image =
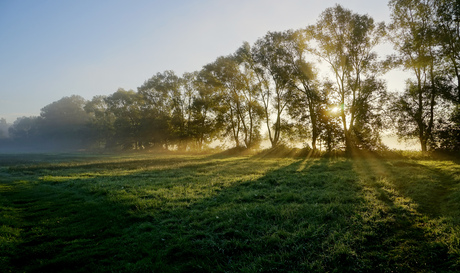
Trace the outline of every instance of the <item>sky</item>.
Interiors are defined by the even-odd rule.
[[[23,116],[39,116],[41,108],[66,96],[79,95],[89,100],[96,95],[110,95],[120,88],[135,90],[154,74],[172,69],[177,75],[198,70],[218,57],[234,53],[246,41],[251,44],[268,32],[303,28],[316,22],[322,11],[338,3],[356,13],[371,15],[376,21],[389,22],[389,9],[385,0],[174,0],[39,0],[0,0],[0,118],[4,118],[10,123]],[[405,83],[400,73],[395,71],[386,75],[390,91],[402,89]],[[385,45],[390,48],[380,48],[386,53],[392,47]]]

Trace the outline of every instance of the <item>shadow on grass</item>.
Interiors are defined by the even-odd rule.
[[[375,263],[377,268],[392,268],[400,272],[456,272],[460,270],[459,262],[458,241],[459,236],[458,219],[452,218],[450,213],[444,209],[446,197],[457,192],[446,189],[446,184],[452,183],[452,176],[438,170],[434,170],[419,163],[403,161],[385,161],[370,158],[354,160],[354,168],[361,181],[368,205],[369,215],[367,220],[368,224],[374,230],[367,235],[365,247],[370,249],[366,252]],[[379,246],[377,251],[371,250]],[[451,208],[458,212],[458,208]]]
[[[123,210],[119,207],[107,204],[100,198],[91,196],[89,201],[89,194],[79,189],[68,189],[55,185],[26,185],[24,180],[21,185],[14,185],[14,190],[3,191],[1,201],[2,213],[1,217],[2,233],[2,265],[5,272],[59,272],[65,270],[78,272],[102,262],[114,252],[109,247],[102,253],[98,247],[98,242],[105,240],[112,240],[121,234],[118,228]],[[112,241],[113,246],[117,245]]]
[[[28,175],[29,181],[1,181],[6,186],[2,193],[2,225],[10,228],[10,241],[2,241],[3,252],[1,261],[9,271],[48,272],[246,272],[390,272],[427,271],[445,272],[458,270],[457,256],[453,256],[447,244],[434,237],[435,229],[443,224],[435,221],[440,215],[421,214],[413,204],[422,204],[423,198],[408,200],[395,183],[400,178],[399,167],[382,160],[375,161],[335,159],[296,159],[228,158],[211,156],[202,158],[139,160],[132,162],[100,163],[85,166],[85,173],[102,169],[134,169],[131,173],[115,173],[106,176],[57,179]],[[59,166],[53,175],[62,176],[79,174],[79,168]],[[21,170],[17,169],[13,173],[20,179]],[[154,169],[166,164],[171,165],[164,169]]]

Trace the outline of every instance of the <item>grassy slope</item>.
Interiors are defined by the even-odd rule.
[[[460,165],[454,161],[361,159],[307,159],[250,157],[188,156],[159,156],[145,155],[116,157],[56,156],[49,155],[32,157],[0,156],[0,267],[9,272],[295,272],[460,272]]]

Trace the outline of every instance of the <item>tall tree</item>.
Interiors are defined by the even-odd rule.
[[[171,144],[175,144],[179,142],[185,128],[185,121],[183,105],[183,100],[181,92],[181,79],[173,71],[169,70],[162,73],[158,73],[146,81],[138,89],[139,94],[145,98],[146,102],[145,109],[146,116],[150,120],[146,122],[145,133],[151,135],[153,143],[161,142],[166,149]]]
[[[193,123],[193,107],[194,101],[198,96],[198,91],[196,87],[196,81],[198,72],[194,72],[187,72],[182,75],[181,82],[182,89],[181,93],[183,98],[182,101],[182,112],[184,115],[183,119],[185,123],[184,129],[182,132],[181,139],[186,142],[185,144],[186,148],[193,148],[189,146],[190,142],[194,139],[195,135],[194,136]]]
[[[320,132],[320,120],[319,118],[320,110],[323,106],[324,100],[321,96],[318,86],[317,76],[314,66],[311,62],[307,62],[308,44],[310,37],[305,31],[287,31],[283,33],[285,41],[285,46],[279,57],[283,59],[285,64],[287,65],[286,69],[288,71],[288,85],[292,90],[291,98],[289,107],[289,111],[292,118],[298,121],[303,120],[309,124],[311,136],[311,146],[313,150],[317,149],[316,145]]]
[[[251,148],[260,144],[261,140],[261,122],[264,112],[262,105],[260,104],[261,92],[260,84],[258,83],[255,71],[252,68],[252,64],[251,49],[249,43],[244,42],[242,46],[235,52],[233,56],[239,67],[239,77],[242,87],[241,94],[245,109],[245,114],[242,118],[242,122],[244,135],[244,142],[247,148]]]
[[[434,25],[435,30],[434,34],[440,46],[442,55],[446,64],[446,71],[450,72],[453,85],[452,91],[448,97],[456,104],[460,104],[460,2],[456,0],[432,0],[426,3],[430,8],[430,10],[433,14]]]
[[[290,80],[290,65],[285,58],[281,57],[286,54],[286,45],[290,42],[282,32],[269,32],[264,37],[257,40],[251,50],[252,60],[252,69],[256,74],[261,90],[261,99],[264,110],[264,116],[270,142],[273,148],[281,142],[283,129],[287,127],[283,126],[288,122],[286,114],[286,109],[292,94],[292,89],[289,84]]]
[[[316,25],[307,28],[307,32],[315,39],[317,46],[310,51],[318,56],[329,65],[335,79],[335,100],[340,106],[340,114],[344,135],[346,151],[350,152],[352,147],[367,140],[362,137],[363,128],[374,128],[379,124],[378,105],[377,100],[383,97],[385,93],[384,85],[378,78],[381,68],[380,63],[374,50],[386,33],[384,23],[376,24],[372,18],[367,15],[355,14],[339,5],[334,7],[326,9],[321,15]],[[372,132],[378,134],[378,128]]]
[[[418,137],[422,151],[427,151],[429,143],[433,140],[433,134],[435,125],[436,107],[440,97],[442,86],[441,74],[437,70],[440,61],[438,57],[440,54],[436,36],[433,13],[429,0],[391,0],[389,4],[391,11],[391,33],[390,37],[398,54],[397,61],[406,69],[412,71],[415,78],[409,81],[408,85],[403,94],[399,96],[394,104],[393,109],[398,127],[398,134],[402,137]]]
[[[252,71],[246,68],[244,59],[239,56],[234,54],[226,57],[220,57],[214,62],[204,67],[202,76],[206,75],[208,84],[210,84],[220,92],[220,107],[216,108],[220,111],[221,115],[224,119],[226,124],[224,132],[225,135],[230,135],[232,140],[235,142],[236,147],[240,147],[244,146],[248,148],[255,145],[260,134],[258,129],[260,113],[261,111],[256,99],[257,93],[254,83]]]
[[[446,92],[442,92],[442,96],[453,106],[449,116],[443,115],[443,119],[437,127],[438,132],[436,132],[439,149],[460,151],[460,71],[460,2],[457,0],[431,0],[430,5],[435,14],[434,18],[435,22],[436,35],[440,44],[444,64],[442,64],[445,77],[449,79],[450,87]]]
[[[213,79],[209,75],[209,71],[203,68],[198,74],[194,83],[197,93],[192,106],[193,120],[191,126],[197,149],[201,150],[206,147],[206,145],[212,142],[221,132],[224,126],[224,118],[220,109],[222,100],[221,95],[215,85],[209,81]]]
[[[215,62],[209,64],[204,66],[201,76],[206,79],[206,83],[209,85],[219,93],[219,107],[217,108],[224,119],[225,125],[224,136],[231,135],[231,139],[235,142],[236,147],[241,146],[241,124],[242,120],[241,118],[243,109],[242,108],[242,103],[240,95],[241,83],[238,78],[238,66],[231,56],[226,57],[218,57]]]

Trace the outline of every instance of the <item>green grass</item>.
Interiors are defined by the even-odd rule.
[[[5,272],[456,272],[460,271],[460,166],[457,161],[420,159],[334,158],[280,158],[256,156],[178,155],[126,155],[114,156],[62,155],[0,156],[0,268]]]

